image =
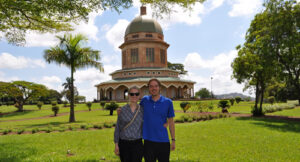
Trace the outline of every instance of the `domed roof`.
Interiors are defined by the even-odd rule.
[[[140,32],[153,32],[163,34],[163,33],[162,29],[160,25],[156,20],[147,18],[144,16],[138,16],[128,25],[125,32],[125,36],[129,34]]]

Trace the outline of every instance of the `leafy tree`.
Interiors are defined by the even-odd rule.
[[[37,106],[39,109],[40,111],[43,105],[43,102],[39,101],[37,104]]]
[[[91,111],[92,103],[91,102],[87,102],[86,105],[88,107],[89,111]]]
[[[38,84],[32,82],[22,81],[14,81],[9,83],[5,82],[0,82],[0,96],[7,96],[11,97],[16,101],[16,105],[18,109],[18,111],[23,111],[23,106],[26,101],[31,100],[29,99],[35,100],[46,94],[47,94],[48,90],[47,89],[44,85]]]
[[[210,98],[211,96],[209,90],[205,88],[201,88],[200,90],[195,93],[196,98],[197,97],[200,97],[201,99],[206,98]]]
[[[222,108],[222,113],[228,113],[228,110],[226,109],[230,108],[229,102],[226,100],[220,100],[218,104],[218,107]]]
[[[25,42],[25,35],[27,31],[52,32],[69,31],[74,29],[71,26],[72,23],[76,23],[81,20],[87,21],[89,13],[101,10],[111,9],[120,13],[120,8],[128,8],[132,6],[133,2],[132,0],[71,0],[60,0],[56,1],[44,0],[36,0],[32,1],[20,0],[0,0],[0,32],[3,32],[8,42],[18,45],[23,45]],[[177,0],[139,0],[144,4],[150,4],[155,11],[157,16],[162,15],[162,13],[170,13],[174,4],[177,4],[185,8],[191,9],[193,4],[197,2],[203,2],[203,0],[191,0],[187,1]]]
[[[181,102],[180,105],[181,108],[184,112],[185,113],[191,106],[189,102]]]
[[[57,115],[59,111],[59,106],[55,105],[53,106],[52,107],[52,111],[54,112],[54,116],[58,116]]]
[[[39,101],[41,101],[45,103],[50,103],[52,101],[58,101],[56,102],[60,103],[63,101],[61,100],[63,96],[62,95],[62,94],[55,90],[51,89],[49,90],[48,91],[47,95],[45,95],[39,98]]]
[[[188,72],[184,69],[184,65],[179,63],[172,63],[168,62],[168,68],[172,70],[178,71],[180,75],[184,75]]]
[[[63,37],[57,36],[60,42],[58,46],[52,47],[49,49],[45,50],[45,54],[44,56],[45,60],[49,63],[54,62],[65,65],[71,69],[71,75],[70,80],[71,84],[70,89],[70,117],[69,122],[75,122],[74,105],[74,84],[73,75],[76,70],[80,68],[89,67],[95,67],[99,69],[102,73],[104,71],[101,63],[96,61],[100,60],[100,56],[99,51],[95,50],[93,50],[89,47],[83,47],[83,44],[87,42],[88,38],[83,35],[79,34],[74,36],[72,35],[64,35]]]
[[[270,104],[271,102],[272,106],[275,101],[275,97],[273,96],[269,96],[268,99],[268,100]]]
[[[232,107],[234,104],[235,100],[236,99],[232,98],[228,101],[230,101]]]
[[[106,102],[104,101],[100,101],[100,104],[103,109],[104,109]]]
[[[105,108],[108,110],[110,110],[110,115],[113,115],[113,111],[117,109],[119,106],[116,102],[112,102],[109,104],[107,104]]]
[[[85,102],[86,101],[86,97],[84,96],[77,95],[77,97],[76,95],[74,99],[75,103]]]
[[[234,98],[236,99],[235,100],[238,105],[241,100],[242,102],[242,98],[238,96]]]
[[[269,31],[269,35],[270,39],[267,39],[266,46],[271,49],[268,56],[278,62],[276,63],[278,71],[277,71],[280,75],[280,79],[286,80],[287,84],[291,84],[296,90],[297,96],[300,103],[300,47],[299,43],[300,37],[300,3],[294,0],[269,0],[265,5],[266,8],[264,12],[267,15],[264,21],[265,21],[264,28]]]

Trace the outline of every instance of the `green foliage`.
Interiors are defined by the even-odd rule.
[[[168,68],[172,70],[178,71],[180,73],[178,74],[184,75],[188,72],[184,69],[184,65],[179,63],[172,63],[168,62]]]
[[[32,134],[39,132],[39,129],[37,128],[33,128],[31,132],[32,132]]]
[[[100,106],[101,104],[102,109],[104,109],[106,102],[104,101],[100,101]]]
[[[228,113],[228,110],[226,109],[230,108],[230,106],[228,100],[220,100],[218,104],[218,107],[222,108],[222,113]]]
[[[263,112],[266,113],[272,113],[278,111],[280,111],[288,109],[292,109],[296,107],[296,104],[291,103],[287,103],[285,104],[280,104],[268,105],[264,105],[263,108]]]
[[[119,106],[116,102],[112,102],[108,104],[107,104],[105,108],[108,110],[110,110],[110,115],[113,115],[113,111],[117,109]]]
[[[253,116],[264,116],[264,113],[262,109],[258,109],[253,106],[251,106],[251,110],[252,108],[251,112]]]
[[[185,113],[191,106],[189,102],[181,102],[180,105],[181,108],[184,112]]]
[[[70,86],[69,88],[70,92],[70,115],[69,122],[75,122],[74,105],[74,80],[73,75],[76,70],[80,68],[91,67],[95,67],[99,69],[102,73],[104,71],[101,63],[96,61],[100,60],[100,52],[96,50],[93,50],[89,47],[83,47],[84,43],[88,42],[88,38],[85,36],[80,34],[76,35],[66,34],[62,37],[58,36],[57,37],[59,40],[59,44],[56,46],[51,48],[44,51],[44,57],[47,62],[50,63],[54,62],[58,64],[62,64],[70,68],[71,69]]]
[[[54,106],[58,105],[57,104],[57,101],[51,101],[51,105]]]
[[[18,129],[20,130],[17,130],[17,134],[21,134],[26,130],[22,129]]]
[[[64,108],[65,107],[69,106],[67,104],[69,103],[67,101],[63,101]]]
[[[275,101],[275,97],[274,96],[270,96],[266,99],[268,99],[268,102],[272,104],[272,106]]]
[[[39,109],[40,111],[43,105],[43,102],[39,101],[37,104],[37,106]]]
[[[235,100],[238,105],[240,101],[241,103],[242,99],[242,98],[238,96],[234,98],[236,99]]]
[[[52,111],[54,112],[54,116],[57,116],[57,114],[59,111],[59,106],[55,106],[57,105],[53,106],[52,107]]]
[[[235,100],[236,99],[232,98],[228,101],[230,101],[232,107],[234,104]]]
[[[93,102],[87,102],[86,105],[88,107],[89,111],[91,111],[92,103]]]
[[[197,97],[198,97],[202,98],[200,99],[211,98],[211,95],[208,89],[204,88],[201,88],[200,90],[195,93],[196,98]]]

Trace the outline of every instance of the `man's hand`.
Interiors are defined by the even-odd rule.
[[[120,155],[119,150],[118,144],[116,142],[115,147],[115,152],[114,150],[115,154],[115,155],[119,156]]]
[[[167,122],[162,125],[166,128],[168,127],[168,122]]]
[[[172,141],[171,146],[171,150],[174,151],[176,147],[175,145],[175,141]]]
[[[118,109],[116,110],[118,115],[120,115],[121,111],[121,107],[118,107],[120,108],[116,108]]]

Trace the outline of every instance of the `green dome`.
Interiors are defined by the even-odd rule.
[[[145,16],[138,16],[128,25],[125,32],[125,36],[129,34],[140,32],[151,32],[163,34],[162,28],[161,27],[157,21],[153,19],[146,18]]]

